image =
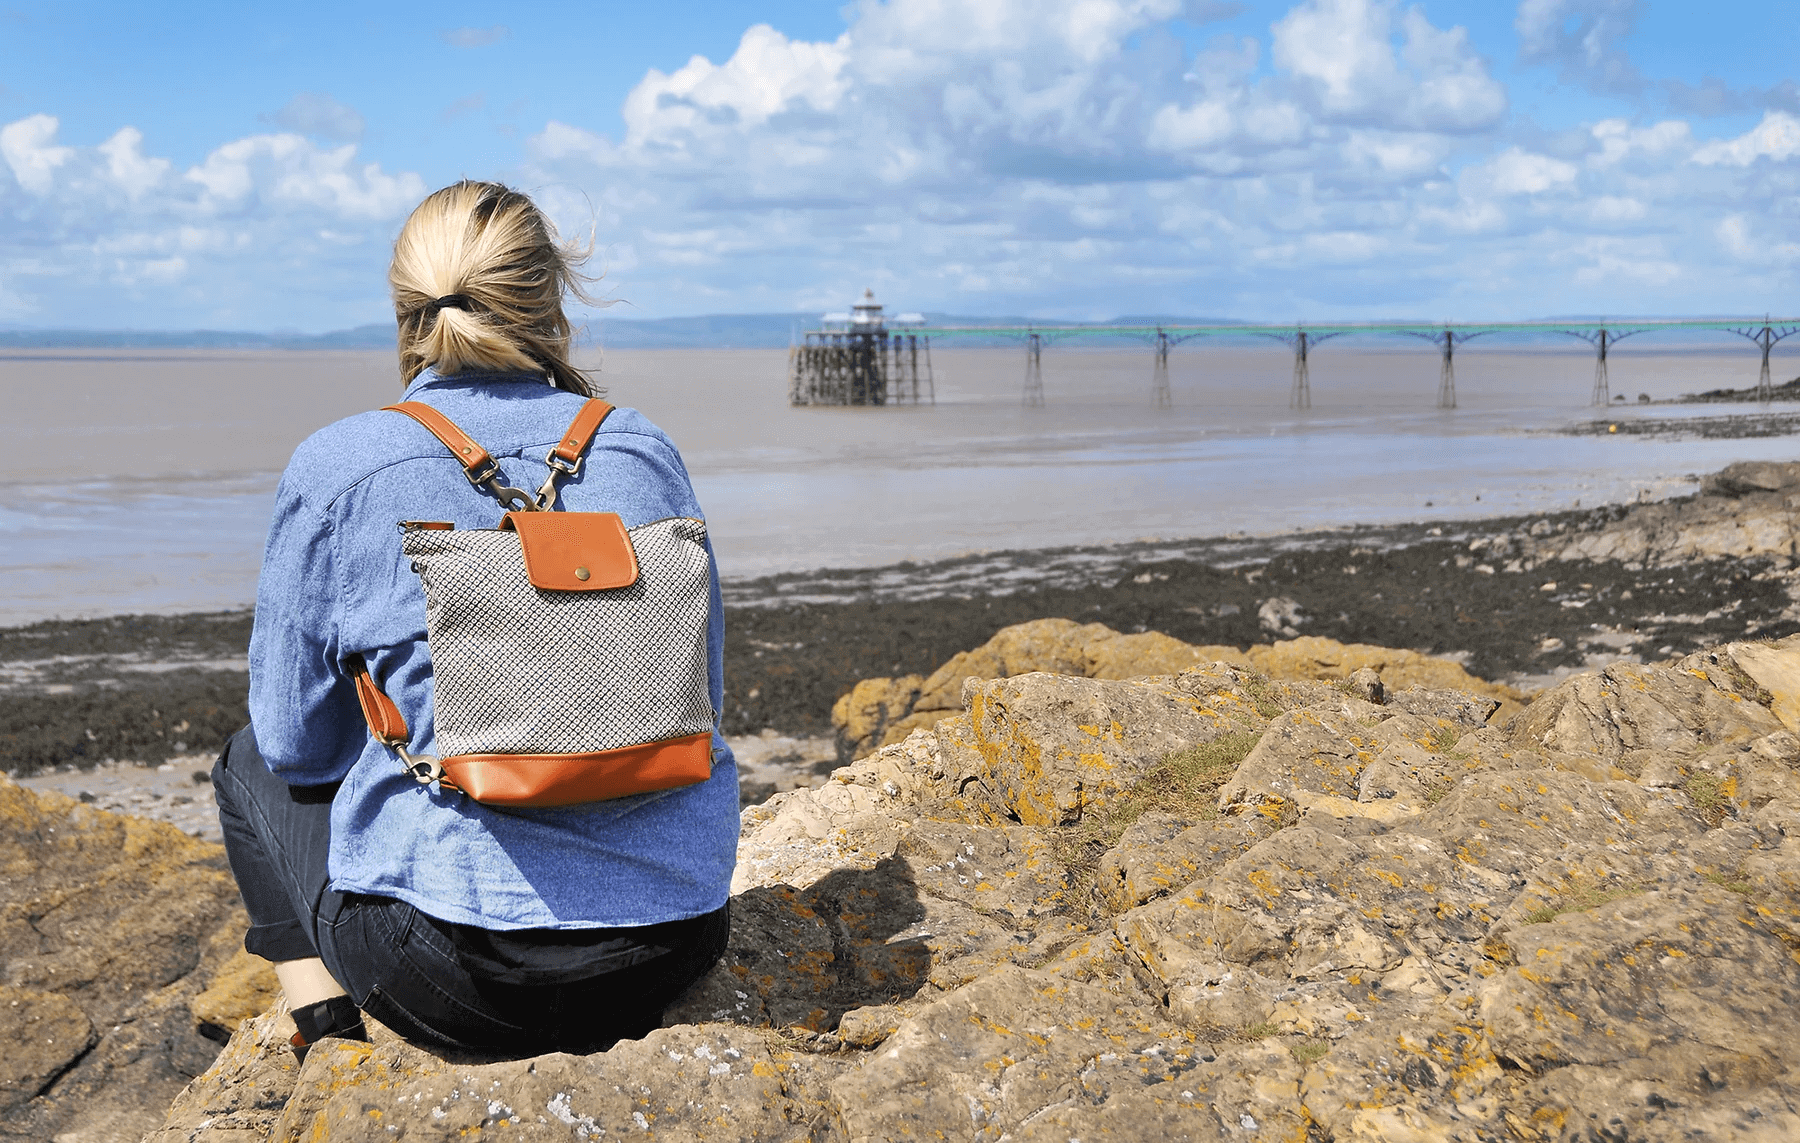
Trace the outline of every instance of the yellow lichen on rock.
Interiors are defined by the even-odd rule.
[[[1226,645],[1192,645],[1159,632],[1123,634],[1099,623],[1081,625],[1066,619],[1043,619],[1006,627],[981,647],[958,654],[927,677],[874,678],[861,681],[834,704],[831,721],[848,755],[858,759],[964,710],[964,681],[1007,678],[1034,672],[1107,680],[1169,676],[1215,661],[1249,669],[1279,681],[1337,681],[1365,667],[1377,671],[1390,692],[1417,686],[1432,690],[1454,690],[1491,698],[1501,703],[1495,719],[1501,723],[1523,708],[1527,698],[1515,689],[1471,676],[1454,660],[1408,651],[1310,636],[1242,649]]]
[[[1501,724],[1523,708],[1528,699],[1522,692],[1503,684],[1489,682],[1470,675],[1456,660],[1367,644],[1346,644],[1323,637],[1304,636],[1294,639],[1252,647],[1243,655],[1251,668],[1274,679],[1332,681],[1346,678],[1361,668],[1369,668],[1380,674],[1384,685],[1391,692],[1418,686],[1432,690],[1454,690],[1500,700],[1501,706],[1492,719]]]

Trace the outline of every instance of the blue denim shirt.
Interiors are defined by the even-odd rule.
[[[258,745],[272,772],[295,786],[343,782],[333,801],[329,868],[334,890],[397,897],[436,918],[493,929],[635,926],[693,917],[725,904],[738,833],[738,785],[734,758],[715,727],[713,777],[693,787],[568,808],[500,811],[413,781],[392,751],[371,739],[343,664],[361,654],[408,721],[412,751],[435,753],[430,659],[422,588],[401,552],[398,520],[450,520],[459,528],[493,528],[503,511],[493,498],[471,486],[450,451],[409,417],[373,410],[326,427],[300,445],[283,475],[261,573],[250,652],[250,708]],[[404,393],[445,413],[497,459],[507,485],[536,489],[548,473],[544,458],[581,406],[581,399],[532,376],[439,376],[427,370]],[[627,529],[670,516],[701,516],[681,457],[666,436],[638,412],[621,407],[605,420],[577,477],[561,484],[559,509],[618,512]],[[713,710],[722,710],[723,616],[715,568],[708,633]]]

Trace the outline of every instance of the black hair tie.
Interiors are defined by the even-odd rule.
[[[457,293],[440,296],[427,304],[425,309],[435,314],[439,310],[450,308],[462,310],[466,312],[471,309],[471,299],[468,295]]]

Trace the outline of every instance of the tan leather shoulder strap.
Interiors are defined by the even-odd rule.
[[[492,463],[489,453],[447,417],[423,402],[409,401],[382,407],[384,411],[395,411],[406,415],[424,427],[449,449],[473,480]]]
[[[420,402],[404,402],[382,407],[386,411],[395,411],[407,415],[429,431],[448,448],[463,467],[471,483],[488,491],[509,509],[549,511],[556,503],[556,486],[559,476],[578,474],[585,453],[599,427],[614,408],[606,402],[593,397],[586,401],[557,444],[545,458],[552,471],[536,495],[500,483],[499,467],[488,452],[446,416],[430,406]]]
[[[409,729],[397,706],[373,679],[361,655],[349,660],[346,665],[351,673],[359,703],[372,736],[378,741],[391,747],[397,743],[404,748],[409,738]]]
[[[602,423],[613,410],[613,406],[601,399],[591,397],[583,406],[564,434],[562,439],[552,451],[552,455],[558,458],[567,466],[576,467]]]

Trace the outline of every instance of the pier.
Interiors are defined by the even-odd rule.
[[[1621,339],[1652,333],[1717,331],[1741,336],[1760,348],[1761,366],[1755,396],[1765,403],[1774,397],[1769,355],[1776,344],[1800,331],[1800,318],[1761,318],[1415,324],[1405,323],[1142,325],[929,326],[921,321],[907,325],[907,341],[928,346],[930,340],[1001,338],[1020,341],[1027,351],[1023,401],[1028,406],[1044,405],[1041,358],[1044,347],[1065,340],[1103,338],[1138,340],[1153,348],[1151,403],[1161,408],[1172,405],[1168,376],[1168,354],[1174,346],[1211,339],[1258,337],[1284,342],[1295,354],[1289,406],[1298,409],[1311,408],[1310,353],[1325,341],[1342,337],[1409,337],[1433,343],[1440,355],[1437,407],[1456,409],[1454,358],[1456,347],[1475,338],[1555,334],[1584,340],[1594,346],[1596,358],[1591,404],[1601,407],[1613,403],[1608,373],[1608,350]],[[836,401],[830,403],[884,403],[880,401]]]
[[[790,348],[789,399],[792,405],[876,406],[935,404],[929,336],[918,331],[925,321],[920,314],[903,314],[892,320],[892,329],[869,289],[850,312],[824,315],[821,328],[805,332],[802,340]]]

